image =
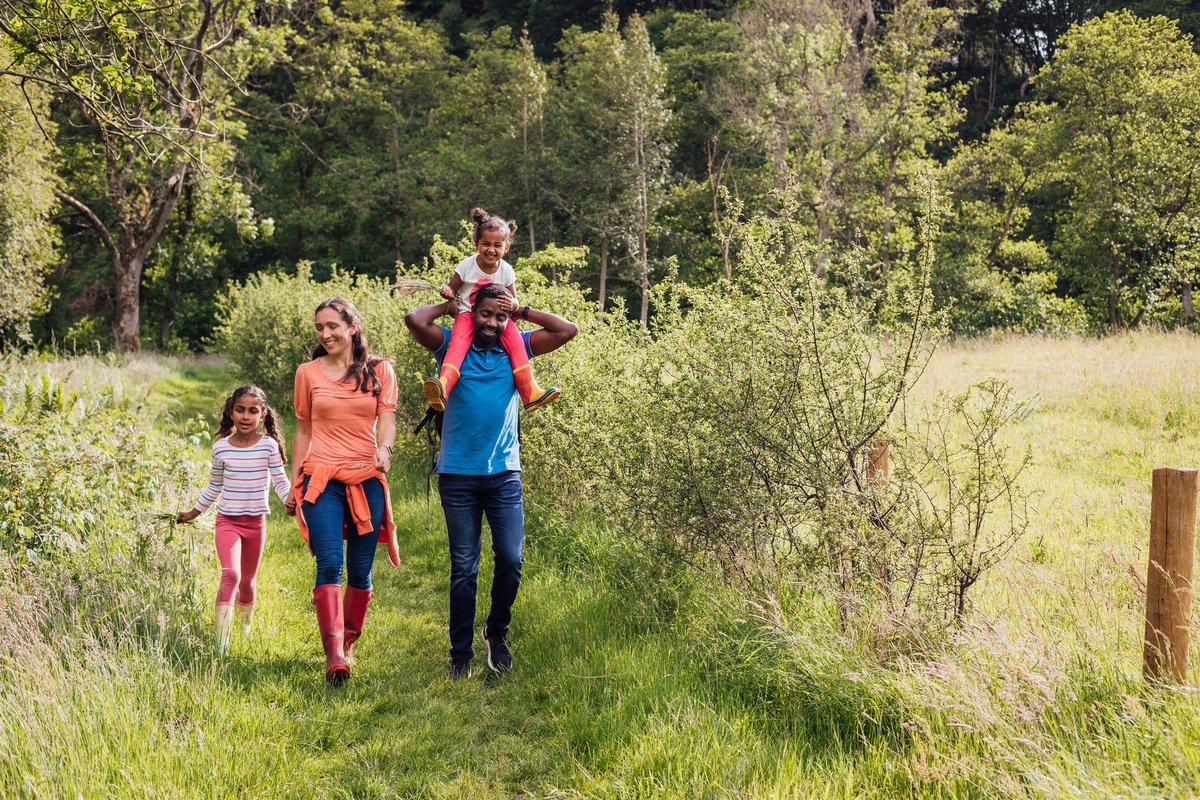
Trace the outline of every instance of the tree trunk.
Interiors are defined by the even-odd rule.
[[[118,352],[140,352],[140,286],[145,257],[135,253],[130,255],[122,254],[122,260],[117,267],[116,282],[116,311],[112,331],[113,345]]]
[[[1182,289],[1182,301],[1185,323],[1191,325],[1195,318],[1192,293],[1193,285],[1192,281],[1184,281]]]
[[[603,315],[605,311],[606,299],[606,289],[608,266],[608,239],[607,235],[602,235],[601,240],[600,271],[598,305],[597,303],[598,312]]]
[[[1108,307],[1110,327],[1114,329],[1118,328],[1120,323],[1119,314],[1117,290],[1114,286],[1110,291],[1108,297]]]
[[[648,262],[648,255],[646,251],[646,231],[644,226],[639,232],[639,246],[640,280],[642,296],[640,315],[640,322],[644,328],[648,323],[648,313],[650,298],[650,284]]]
[[[530,215],[527,223],[529,232],[530,250],[531,254],[537,251],[534,227],[534,219],[532,215]]]

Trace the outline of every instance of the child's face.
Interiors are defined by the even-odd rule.
[[[231,417],[234,424],[235,431],[242,436],[250,435],[257,430],[265,414],[265,409],[260,401],[248,395],[242,395],[234,400],[231,412]]]
[[[486,270],[494,269],[508,250],[511,243],[504,231],[486,229],[481,232],[480,237],[476,243],[477,249],[477,263]]]
[[[328,354],[332,356],[339,356],[351,346],[353,334],[358,330],[356,326],[348,325],[338,311],[332,308],[325,308],[317,313],[314,320],[314,325],[318,342],[323,346]]]

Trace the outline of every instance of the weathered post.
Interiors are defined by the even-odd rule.
[[[1193,587],[1193,567],[1198,489],[1200,485],[1200,469],[1161,467],[1153,470],[1150,544],[1148,560],[1146,621],[1144,640],[1144,677],[1150,680],[1172,679],[1180,684],[1186,682]]]
[[[866,472],[869,480],[880,483],[887,483],[890,477],[890,463],[888,442],[886,436],[881,433],[872,442],[872,448],[869,454]]]

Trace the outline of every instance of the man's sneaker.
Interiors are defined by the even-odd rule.
[[[471,662],[468,660],[451,660],[448,670],[449,677],[453,679],[464,678],[469,678],[472,673]]]
[[[498,673],[507,673],[512,667],[512,656],[505,636],[489,638],[486,627],[481,629],[481,636],[487,648],[488,654],[487,660],[489,668]]]

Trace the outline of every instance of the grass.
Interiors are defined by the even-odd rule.
[[[1143,334],[1104,340],[1009,339],[961,342],[942,350],[929,369],[921,392],[958,389],[991,373],[1008,378],[1036,407],[1010,433],[1035,449],[1030,485],[1039,491],[1032,532],[981,586],[975,616],[947,648],[881,662],[836,630],[817,597],[791,596],[779,609],[758,609],[722,590],[695,584],[648,592],[635,555],[595,521],[557,521],[546,509],[532,509],[523,582],[512,635],[518,669],[501,679],[483,670],[460,682],[445,677],[447,593],[444,530],[435,497],[428,506],[420,480],[396,480],[392,489],[401,537],[402,566],[377,560],[376,592],[352,682],[341,690],[326,689],[310,593],[314,567],[291,522],[277,510],[270,520],[254,636],[234,639],[229,657],[216,657],[203,637],[125,638],[114,648],[82,637],[17,646],[37,620],[29,600],[9,597],[0,664],[0,797],[598,797],[1180,797],[1200,794],[1200,703],[1191,691],[1146,689],[1139,674],[1150,468],[1166,463],[1200,466],[1200,341],[1185,335]],[[233,380],[221,362],[157,362],[127,368],[178,404],[169,426],[214,410]],[[210,597],[218,572],[208,530],[196,530],[198,567]],[[484,610],[491,567],[485,549],[479,595]],[[208,615],[207,602],[182,616]]]

